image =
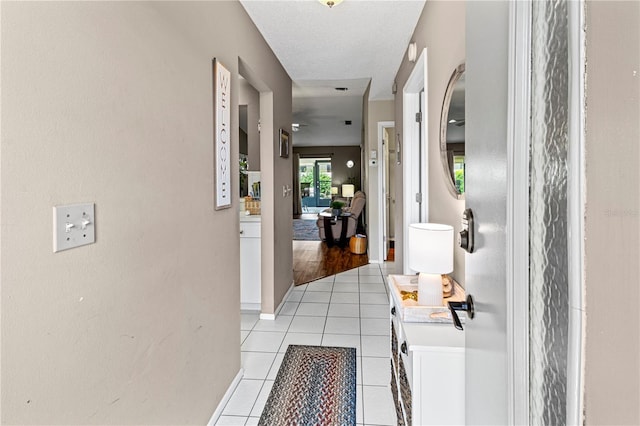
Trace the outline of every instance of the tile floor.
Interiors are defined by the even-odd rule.
[[[357,351],[357,425],[396,425],[396,418],[390,389],[389,332],[389,307],[386,277],[395,270],[393,263],[367,265],[294,288],[290,293],[276,321],[260,320],[257,312],[243,312],[241,328],[242,338],[241,356],[244,376],[225,407],[216,425],[257,425],[285,352],[289,344],[300,344],[355,347]]]

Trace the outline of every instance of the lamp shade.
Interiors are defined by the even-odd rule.
[[[349,198],[354,196],[354,192],[355,188],[353,184],[343,184],[342,187],[342,196],[345,197]]]
[[[419,272],[433,274],[446,274],[453,271],[453,245],[454,241],[453,234],[453,227],[449,225],[429,223],[415,223],[409,225],[408,242],[409,267],[414,270]]]
[[[331,195],[337,195],[338,193],[338,187],[336,187],[332,186],[331,189]]]

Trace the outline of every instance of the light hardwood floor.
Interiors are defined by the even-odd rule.
[[[294,280],[295,285],[299,285],[364,265],[368,264],[368,254],[359,255],[351,253],[349,247],[341,248],[335,246],[330,248],[320,241],[299,241],[293,240],[293,258]]]

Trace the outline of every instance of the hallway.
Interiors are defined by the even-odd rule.
[[[260,320],[258,313],[243,311],[241,329],[243,378],[225,407],[217,425],[256,425],[268,396],[288,344],[299,344],[355,347],[357,351],[357,425],[396,425],[396,418],[390,388],[389,339],[389,305],[385,277],[396,270],[393,263],[367,265],[293,288],[276,321]]]
[[[351,253],[349,246],[342,248],[336,246],[328,248],[326,244],[320,241],[293,241],[293,257],[294,283],[297,287],[300,284],[309,283],[322,278],[338,274],[368,264],[368,254],[355,254]]]

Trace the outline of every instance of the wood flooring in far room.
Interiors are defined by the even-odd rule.
[[[368,264],[368,254],[352,254],[348,246],[342,249],[335,246],[329,249],[326,244],[319,241],[297,241],[293,240],[293,258],[294,280],[295,285],[299,285],[364,265]]]

